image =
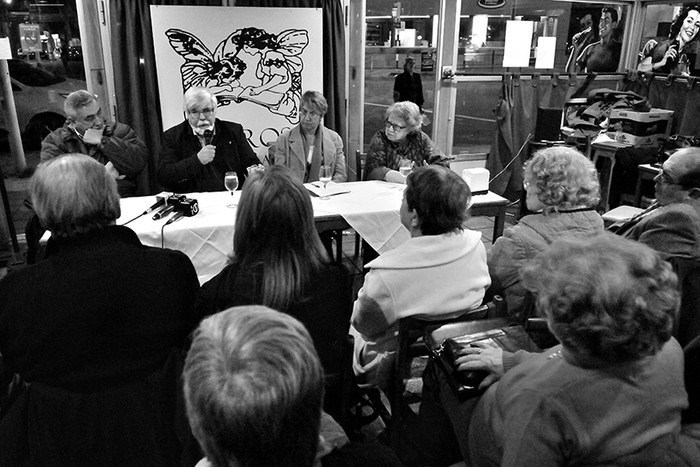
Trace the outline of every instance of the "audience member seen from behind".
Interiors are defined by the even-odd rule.
[[[642,213],[614,228],[615,233],[645,244],[664,254],[668,257],[674,257],[694,259],[700,258],[700,148],[685,148],[677,151],[665,161],[659,174],[654,178],[655,184],[656,203]]]
[[[193,306],[199,283],[193,265],[183,252],[143,246],[134,232],[126,227],[114,225],[121,212],[115,180],[102,164],[86,155],[65,155],[39,165],[31,182],[30,193],[39,221],[50,231],[57,246],[56,253],[34,265],[10,273],[0,283],[0,352],[5,363],[30,385],[0,421],[0,465],[106,466],[129,465],[169,466],[180,464],[180,445],[175,432],[176,384],[179,378],[177,359],[187,336],[199,321],[193,315]]]
[[[497,239],[488,253],[489,270],[493,283],[488,293],[503,295],[506,300],[508,313],[515,321],[519,321],[525,292],[520,280],[519,273],[523,266],[554,241],[565,236],[583,238],[602,232],[604,227],[603,219],[594,209],[598,202],[600,191],[597,172],[592,162],[577,150],[562,146],[556,146],[538,151],[524,166],[524,184],[527,208],[534,213],[523,217],[515,226],[506,229],[503,236]]]
[[[225,191],[224,179],[226,172],[236,172],[239,182],[239,187],[245,183],[248,167],[261,165],[260,161],[248,143],[241,125],[237,123],[216,119],[217,101],[216,96],[206,87],[191,87],[185,92],[184,103],[185,121],[165,131],[161,138],[161,146],[157,176],[159,183],[168,190],[181,193],[215,191]]]
[[[478,403],[468,428],[468,452],[472,465],[567,465],[573,462],[584,465],[668,465],[689,465],[687,459],[693,458],[680,446],[681,412],[688,404],[683,378],[683,352],[672,334],[680,299],[675,274],[658,253],[643,245],[605,233],[591,238],[558,240],[523,268],[523,281],[537,296],[537,306],[545,313],[549,328],[561,344],[540,354],[521,352],[512,354],[493,348],[467,350],[460,368],[492,371],[491,381],[503,375],[498,383],[488,389]],[[465,423],[458,410],[450,411],[454,423]],[[684,457],[687,461],[672,463],[678,456]],[[693,450],[697,455],[699,442],[695,440]]]
[[[225,310],[202,321],[196,332],[186,360],[184,372],[184,391],[190,425],[206,456],[196,467],[251,466],[267,466],[280,465],[337,467],[342,466],[385,467],[402,465],[390,449],[376,442],[367,441],[350,443],[342,429],[321,408],[324,395],[324,373],[316,351],[306,328],[293,317],[262,306],[247,306]]]
[[[646,43],[639,54],[640,62],[638,66],[639,71],[669,74],[680,74],[689,75],[689,68],[690,62],[687,53],[694,51],[693,43],[697,40],[700,29],[700,5],[691,5],[684,8],[675,19],[670,27],[668,39],[661,42],[651,39]]]
[[[120,197],[126,197],[145,193],[137,193],[136,178],[147,163],[148,149],[131,127],[122,123],[109,123],[104,120],[100,103],[97,96],[85,90],[80,90],[69,94],[64,103],[64,109],[67,116],[65,124],[51,133],[43,140],[41,150],[41,161],[44,162],[65,154],[74,153],[86,154],[103,164],[111,175],[116,179]]]
[[[203,320],[196,332],[184,367],[184,390],[190,426],[205,454],[208,462],[201,462],[198,466],[259,466],[288,465],[311,466],[316,456],[324,391],[323,370],[308,333],[302,324],[294,318],[261,306],[248,306],[228,309]]]
[[[365,173],[368,180],[382,180],[398,183],[405,183],[406,177],[399,172],[400,166],[417,167],[430,164],[437,164],[449,167],[448,159],[437,150],[427,134],[421,131],[423,117],[418,106],[411,102],[398,102],[390,105],[386,112],[385,128],[375,133],[371,139],[366,161]]]
[[[298,125],[279,136],[275,144],[270,146],[269,154],[276,165],[283,165],[291,169],[296,178],[305,183],[318,181],[321,165],[330,165],[334,182],[343,182],[347,180],[346,166],[341,137],[335,132],[325,127],[321,122],[328,109],[327,101],[323,95],[316,91],[307,91],[302,95],[300,103],[300,121]]]
[[[411,238],[398,247],[381,255],[366,265],[370,268],[353,309],[351,332],[355,339],[354,370],[361,383],[386,387],[397,343],[395,333],[400,319],[416,315],[439,318],[460,311],[479,306],[490,283],[486,261],[486,254],[480,233],[463,228],[471,200],[471,193],[465,181],[449,169],[436,166],[426,166],[414,170],[408,177],[400,212],[401,222],[410,232]]]
[[[271,166],[266,171],[253,173],[244,187],[238,207],[233,240],[233,254],[228,265],[216,276],[201,287],[196,307],[199,315],[208,315],[236,305],[260,304],[288,313],[303,322],[313,338],[326,371],[338,371],[342,361],[341,349],[346,337],[351,304],[351,290],[348,272],[342,265],[331,262],[315,228],[310,194],[285,166]]]

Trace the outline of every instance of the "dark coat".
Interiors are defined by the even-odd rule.
[[[85,235],[78,240],[58,242],[58,251],[44,261],[9,274],[0,283],[0,348],[4,361],[30,385],[0,424],[0,465],[14,465],[21,446],[31,455],[31,465],[172,465],[180,456],[179,437],[175,435],[177,398],[183,346],[188,335],[199,322],[192,309],[199,283],[191,260],[181,252],[143,246],[134,232],[125,227],[113,226]],[[180,419],[181,427],[186,423],[183,415]]]
[[[303,300],[282,311],[294,317],[304,324],[311,335],[320,358],[326,372],[338,371],[342,363],[342,348],[348,333],[352,301],[351,296],[351,287],[348,272],[343,266],[332,262],[311,276],[309,281],[310,287],[305,291]],[[260,304],[259,298],[260,281],[254,273],[242,272],[237,264],[229,264],[220,273],[202,286],[196,302],[196,313],[201,316],[209,315],[234,306]]]
[[[159,183],[167,190],[179,193],[218,191],[224,191],[224,176],[227,171],[236,171],[241,189],[246,177],[246,167],[262,163],[248,143],[240,124],[216,119],[215,124],[215,134],[212,144],[216,146],[216,156],[210,164],[202,165],[197,156],[202,147],[201,143],[186,120],[182,123],[165,131],[161,138],[161,147],[157,174]]]
[[[424,101],[421,77],[418,73],[411,74],[405,71],[396,76],[394,86],[394,102],[406,101],[410,101],[422,108]]]

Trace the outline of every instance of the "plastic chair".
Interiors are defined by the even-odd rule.
[[[402,431],[406,421],[406,417],[411,409],[408,405],[412,400],[404,396],[406,384],[411,375],[411,364],[414,358],[429,355],[429,351],[422,341],[427,327],[435,327],[452,323],[482,320],[503,315],[504,300],[499,296],[495,296],[493,301],[475,308],[451,314],[447,317],[410,316],[399,321],[398,346],[396,353],[393,374],[387,396],[391,405],[390,436],[391,446],[398,450],[402,435]]]

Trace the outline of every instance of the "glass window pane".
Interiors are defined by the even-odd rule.
[[[666,74],[689,74],[695,76],[700,76],[700,66],[697,62],[697,41],[700,28],[700,12],[696,7],[685,8],[677,4],[656,4],[647,6],[642,31],[642,40],[639,46],[638,70]]]
[[[440,0],[405,0],[400,3],[400,12],[398,6],[399,2],[367,2],[366,19],[365,76],[364,137],[365,149],[374,134],[383,128],[386,109],[397,99],[412,100],[420,105],[420,99],[414,91],[395,95],[395,84],[398,76],[404,73],[407,57],[414,57],[413,73],[419,75],[422,86],[422,109],[427,116],[427,121],[432,120],[432,113],[434,106],[435,70],[437,29]],[[422,130],[430,135],[433,127],[427,123]]]
[[[615,5],[607,15],[601,11],[605,4],[577,3],[567,3],[551,0],[526,0],[513,3],[505,3],[502,7],[485,9],[477,2],[462,2],[460,21],[458,60],[458,70],[470,73],[501,73],[510,69],[502,68],[507,24],[509,20],[531,21],[533,25],[532,37],[523,38],[530,42],[529,66],[518,68],[521,72],[535,72],[538,37],[556,37],[553,68],[546,68],[540,71],[597,72],[618,71],[625,19],[629,14],[629,6]],[[590,44],[587,54],[582,54]],[[602,43],[597,43],[602,40],[599,32],[603,33]],[[580,58],[577,66],[576,58]]]

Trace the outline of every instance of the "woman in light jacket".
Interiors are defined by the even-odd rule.
[[[295,177],[304,184],[319,180],[319,172],[322,165],[331,165],[333,175],[332,182],[345,182],[347,178],[346,167],[342,139],[338,134],[322,125],[321,121],[328,108],[327,101],[321,93],[314,91],[307,91],[302,95],[300,105],[300,121],[297,126],[279,136],[275,144],[270,147],[269,154],[275,165],[283,165],[291,169]]]

